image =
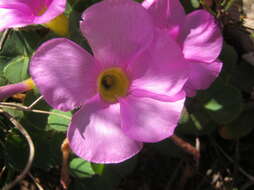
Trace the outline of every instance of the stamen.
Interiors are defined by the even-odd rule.
[[[102,84],[104,88],[108,90],[114,85],[114,81],[113,76],[107,75],[108,76],[104,76],[102,80]]]
[[[97,81],[98,87],[98,91],[103,99],[109,102],[116,102],[118,97],[125,96],[127,93],[129,85],[129,81],[124,71],[120,68],[111,68],[104,70],[98,77]]]

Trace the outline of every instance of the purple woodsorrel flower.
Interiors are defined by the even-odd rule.
[[[47,23],[64,12],[66,3],[66,0],[1,0],[0,3],[0,31],[1,31],[8,28],[23,27],[28,25],[37,24],[42,24]]]
[[[34,84],[32,80],[31,79],[27,79],[27,80],[14,84],[10,84],[5,86],[1,86],[0,89],[0,101],[3,100],[3,99],[18,93],[24,92],[30,90],[34,88]]]
[[[68,139],[72,150],[79,156],[86,160],[98,163],[118,163],[131,157],[141,150],[143,142],[158,142],[172,135],[179,119],[184,102],[185,96],[182,89],[187,79],[188,68],[179,47],[173,39],[169,38],[165,32],[155,28],[151,17],[141,4],[128,0],[107,0],[96,4],[85,10],[80,25],[81,31],[88,41],[92,49],[94,57],[75,43],[65,38],[59,38],[51,40],[41,45],[32,58],[30,68],[30,72],[34,81],[47,102],[54,108],[66,111],[81,106],[80,110],[75,113],[68,129]],[[170,47],[173,51],[167,51]]]
[[[153,17],[154,21],[158,28],[166,30],[172,38],[173,38],[177,41],[181,48],[185,59],[190,63],[190,76],[184,87],[188,96],[193,96],[196,94],[196,90],[207,89],[219,74],[222,67],[222,62],[218,58],[219,55],[222,48],[222,36],[214,17],[204,10],[198,10],[186,15],[182,6],[179,0],[144,0],[143,5]],[[171,47],[170,49],[167,51],[171,51]]]

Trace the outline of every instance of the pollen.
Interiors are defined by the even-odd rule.
[[[110,68],[105,70],[101,72],[97,80],[97,88],[100,95],[105,101],[113,103],[114,102],[116,102],[118,97],[121,97],[126,95],[128,91],[129,85],[129,80],[127,76],[124,71],[120,68],[114,67],[115,68]]]

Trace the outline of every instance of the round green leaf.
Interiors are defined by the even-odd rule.
[[[236,67],[232,76],[231,83],[238,88],[246,92],[251,93],[253,89],[254,83],[254,67],[251,65],[243,61]]]
[[[64,131],[64,132],[66,131],[70,121],[70,119],[67,119],[67,118],[56,115],[51,114],[50,116],[49,114],[48,121],[48,128],[51,129],[58,131]],[[67,117],[70,117],[71,119],[72,113],[70,112],[64,112],[57,110],[53,110],[50,112],[63,115]]]
[[[83,160],[79,158],[75,158],[71,160],[70,165],[69,164],[71,174],[76,177],[83,178],[87,177],[91,177],[96,174],[91,163],[87,161]]]
[[[223,127],[219,132],[221,136],[227,139],[235,139],[243,137],[247,135],[252,131],[254,127],[253,122],[254,124],[254,119],[253,114],[254,116],[254,112],[253,110],[251,111],[247,111],[242,113],[237,119]]]
[[[123,178],[124,177],[131,174],[136,167],[137,163],[137,158],[136,156],[128,160],[118,164],[106,164],[103,172],[102,175],[93,175],[92,178],[74,178],[74,183],[71,183],[70,188],[71,189],[83,189],[100,190],[104,189],[111,190],[115,190]]]
[[[205,109],[211,118],[215,121],[220,124],[225,124],[230,122],[237,118],[241,112],[242,108],[242,102],[243,102],[241,93],[239,90],[232,86],[224,84],[222,80],[217,80],[207,91],[203,92],[200,98],[202,99],[203,105]]]
[[[236,68],[236,64],[238,60],[238,55],[234,48],[226,43],[227,42],[224,42],[222,51],[220,55],[220,59],[223,63],[223,67],[221,72],[220,75],[221,78],[228,80],[233,76],[234,69]]]
[[[199,8],[200,7],[200,3],[199,0],[191,0],[191,3],[194,8]]]
[[[16,169],[20,169],[24,168],[28,158],[28,150],[27,143],[23,136],[16,130],[12,130],[7,136],[6,138],[6,142],[5,146],[6,146],[4,151],[6,156],[5,157],[7,164]]]
[[[1,55],[9,57],[15,57],[19,55],[24,55],[26,51],[23,41],[21,39],[20,31],[17,31],[11,30],[7,38],[1,51]]]
[[[7,112],[16,119],[19,120],[21,120],[24,116],[24,115],[23,111],[6,108],[3,108],[4,111]]]
[[[6,85],[8,81],[7,80],[4,76],[1,76],[2,74],[0,71],[0,86],[2,86]]]
[[[6,77],[10,83],[17,83],[22,81],[28,78],[28,74],[27,72],[28,68],[29,58],[25,56],[18,56],[10,61],[8,65],[4,68],[3,73],[4,73],[4,77]]]

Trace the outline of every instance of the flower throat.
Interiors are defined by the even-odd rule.
[[[97,80],[97,85],[98,91],[103,99],[108,102],[116,102],[118,97],[125,96],[127,93],[129,85],[129,81],[124,71],[120,68],[114,67],[115,68],[110,68],[105,70],[101,72]]]

